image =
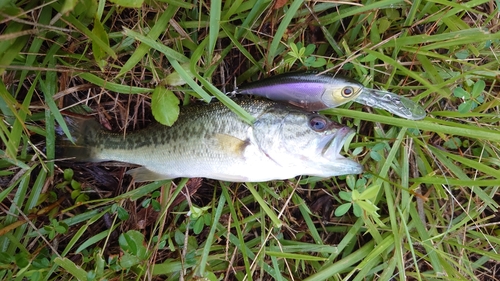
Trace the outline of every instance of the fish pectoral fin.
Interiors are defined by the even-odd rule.
[[[226,134],[216,134],[216,138],[221,149],[224,151],[237,156],[242,157],[243,157],[244,151],[246,147],[250,144],[250,140],[242,140],[236,137]]]
[[[154,172],[150,170],[145,167],[140,167],[128,171],[126,174],[128,174],[132,176],[133,177],[135,182],[139,182],[152,181],[170,179],[172,178],[165,175]]]

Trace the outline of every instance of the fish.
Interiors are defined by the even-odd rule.
[[[337,107],[348,102],[352,101],[366,105],[371,107],[383,109],[389,112],[404,118],[412,120],[418,120],[423,119],[426,115],[424,108],[410,99],[387,91],[373,89],[364,87],[361,83],[352,79],[330,73],[321,74],[316,71],[307,71],[303,72],[296,72],[286,73],[270,77],[262,80],[249,83],[241,86],[231,93],[235,95],[252,95],[265,97],[272,100],[280,101],[284,101],[307,110],[316,111]]]
[[[65,137],[58,144],[59,158],[70,158],[74,161],[85,162],[118,161],[142,166],[127,172],[138,182],[177,178],[182,177],[195,178],[199,177],[234,182],[259,182],[288,179],[301,175],[315,176],[324,178],[342,175],[363,173],[363,168],[359,163],[341,155],[340,151],[347,139],[353,136],[354,132],[351,128],[339,124],[322,115],[304,110],[295,106],[268,100],[250,99],[235,99],[236,103],[253,116],[256,121],[252,124],[247,123],[220,102],[183,107],[176,122],[170,127],[158,123],[154,123],[143,129],[130,132],[125,135],[104,130],[96,120],[85,118],[69,118],[66,122],[70,130],[71,138]]]

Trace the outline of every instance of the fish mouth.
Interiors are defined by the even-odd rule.
[[[326,160],[332,165],[338,175],[347,174],[359,174],[363,172],[363,169],[361,165],[353,160],[345,157],[340,154],[340,152],[345,143],[353,137],[355,133],[355,131],[347,127],[342,127],[335,133],[330,136],[326,136],[321,142],[319,147],[322,147],[320,154]]]
[[[321,155],[326,158],[332,159],[345,158],[339,154],[344,144],[347,140],[349,138],[355,134],[353,130],[347,127],[343,127],[339,129],[334,134],[327,136],[323,139],[319,147],[322,147]]]
[[[410,99],[403,96],[400,96],[391,92],[379,90],[364,88],[362,91],[354,100],[359,103],[375,108],[383,109],[391,113],[410,120],[418,120],[423,119],[426,115],[425,109]]]

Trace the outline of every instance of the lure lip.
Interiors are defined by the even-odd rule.
[[[411,120],[419,120],[423,119],[426,115],[424,108],[410,99],[396,94],[388,91],[372,89],[373,88],[363,88],[361,92],[354,100],[354,101],[365,105],[370,107],[382,109],[387,111],[398,116]]]

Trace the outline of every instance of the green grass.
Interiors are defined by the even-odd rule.
[[[498,1],[363,1],[347,4],[331,2],[287,1],[282,7],[269,0],[190,2],[168,0],[138,4],[141,8],[127,8],[125,3],[83,0],[72,2],[13,1],[0,3],[0,140],[0,279],[31,280],[184,280],[202,277],[217,280],[500,280],[500,245],[498,219],[500,176],[500,121],[499,78],[500,29]],[[365,174],[327,179],[302,178],[276,182],[236,184],[209,180],[183,179],[142,184],[131,184],[123,166],[78,165],[56,161],[56,126],[68,133],[63,117],[68,110],[87,109],[105,126],[121,133],[143,127],[151,117],[151,104],[175,115],[178,99],[181,107],[191,102],[204,102],[216,97],[250,123],[253,119],[222,92],[230,92],[235,85],[304,67],[338,72],[363,82],[366,86],[388,90],[411,98],[425,107],[428,114],[424,120],[412,121],[394,117],[386,112],[352,103],[323,112],[334,120],[355,128],[357,133],[346,153],[364,165]],[[177,98],[151,98],[167,89],[175,93]],[[310,46],[307,54],[297,57],[298,46]],[[190,200],[175,200],[178,194],[183,198],[187,188]]]

